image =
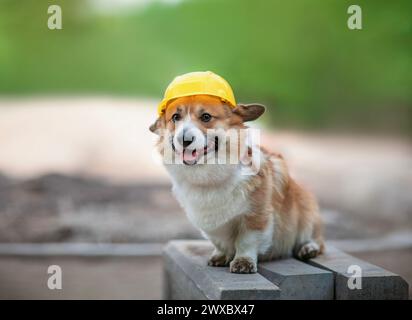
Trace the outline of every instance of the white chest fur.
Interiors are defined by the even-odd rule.
[[[169,166],[167,168],[171,175],[173,180],[173,191],[177,199],[185,210],[188,217],[193,224],[200,229],[206,232],[210,232],[219,228],[236,217],[247,212],[249,208],[249,204],[245,190],[245,184],[247,177],[240,174],[240,167],[232,165],[209,165],[189,167],[178,166]]]

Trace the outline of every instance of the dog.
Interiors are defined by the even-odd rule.
[[[208,163],[216,159],[216,154],[225,147],[229,146],[230,142],[224,142],[220,135],[211,136],[208,132],[214,129],[221,132],[232,130],[239,131],[247,129],[245,122],[256,120],[265,112],[265,106],[258,104],[239,104],[234,107],[221,99],[208,95],[195,95],[174,99],[149,129],[159,135],[157,146],[159,153],[165,158],[167,154],[172,154],[178,161],[174,163],[166,163],[165,166],[172,179],[173,193],[191,221],[214,246],[214,251],[208,261],[209,266],[228,266],[231,273],[257,273],[257,262],[293,256],[303,260],[313,258],[322,253],[324,249],[321,220],[317,203],[313,195],[295,182],[289,174],[285,161],[280,154],[272,153],[258,146],[248,146],[245,136],[240,135],[240,141],[236,144],[245,146],[247,158],[253,160],[243,163]],[[244,174],[244,169],[258,168],[255,174]]]

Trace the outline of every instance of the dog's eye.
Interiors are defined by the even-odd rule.
[[[200,118],[201,120],[201,121],[205,122],[209,122],[210,121],[212,117],[211,115],[207,113],[203,113]]]
[[[176,113],[174,115],[173,113],[172,120],[174,122],[179,121],[181,118],[180,114]]]

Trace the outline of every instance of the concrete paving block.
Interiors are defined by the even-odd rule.
[[[309,260],[308,263],[317,267],[332,271],[335,275],[335,299],[408,299],[408,283],[398,275],[379,267],[354,257],[331,246],[327,245],[325,253],[314,259]],[[356,283],[353,278],[354,272],[359,266],[361,273],[361,288],[350,288],[348,281],[351,280],[350,283]],[[354,270],[348,269],[353,266]]]
[[[271,300],[280,298],[280,289],[274,284],[259,274],[236,274],[230,273],[228,267],[213,267],[207,266],[207,260],[212,252],[213,248],[209,242],[200,240],[188,241],[170,241],[164,251],[165,292],[164,297],[170,299],[248,299],[246,300],[260,299]]]
[[[258,266],[258,272],[270,281],[278,286],[281,290],[280,299],[288,299],[311,300],[315,299],[320,300],[329,300],[334,299],[334,276],[332,272],[312,266],[292,258],[286,259],[260,263]]]

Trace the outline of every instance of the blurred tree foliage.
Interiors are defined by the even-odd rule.
[[[232,85],[240,102],[260,101],[269,105],[268,124],[301,128],[389,130],[411,134],[412,130],[412,0],[356,0],[363,10],[363,31],[350,31],[347,26],[347,9],[354,1],[338,0],[255,1],[243,0],[186,0],[177,5],[168,5],[155,1],[150,5],[118,14],[99,13],[85,0],[0,0],[0,94],[76,94],[103,93],[160,97],[169,81],[178,74],[196,70],[212,70],[224,76]],[[63,11],[63,30],[53,31],[47,29],[47,7],[51,4],[60,4]]]

